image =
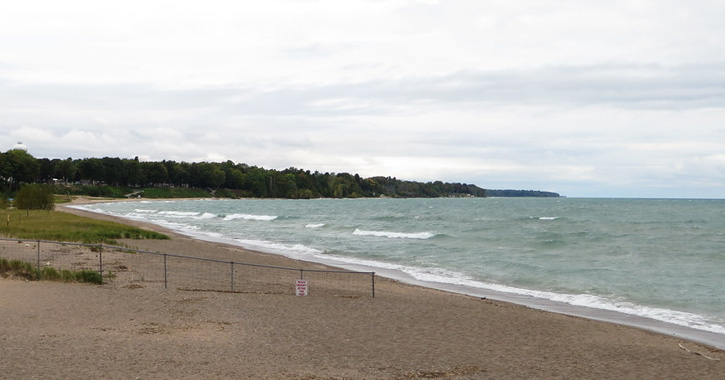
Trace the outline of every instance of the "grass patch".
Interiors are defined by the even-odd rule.
[[[0,213],[1,231],[8,237],[23,239],[50,240],[59,241],[78,242],[90,244],[102,243],[109,244],[117,244],[116,239],[170,239],[167,235],[152,231],[113,222],[93,219],[57,211],[39,210],[5,210]]]
[[[9,274],[19,277],[25,278],[29,280],[36,279],[37,277],[37,269],[32,264],[19,260],[8,260],[0,257],[0,275],[5,276]]]
[[[72,271],[64,269],[60,271],[51,267],[44,267],[39,270],[30,263],[19,260],[8,260],[0,257],[0,276],[4,277],[11,276],[23,278],[30,280],[45,280],[67,282],[81,282],[99,284],[103,284],[103,279],[100,273],[90,270]]]

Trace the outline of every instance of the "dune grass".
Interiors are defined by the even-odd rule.
[[[35,280],[40,279],[53,281],[72,282],[82,282],[98,284],[103,284],[103,279],[100,273],[91,270],[73,271],[63,269],[59,270],[51,267],[44,267],[40,270],[30,263],[19,260],[8,260],[0,257],[0,276],[4,277],[8,275],[27,279],[28,280]]]
[[[156,232],[113,222],[93,219],[57,211],[39,210],[0,210],[0,232],[6,237],[25,239],[32,239],[77,242],[92,244],[98,243],[109,244],[117,244],[116,239],[128,238],[133,239],[170,239],[166,235]]]

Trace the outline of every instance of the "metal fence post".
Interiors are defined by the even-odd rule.
[[[230,262],[231,266],[231,291],[234,292],[234,262],[232,261]]]
[[[375,296],[375,272],[371,272],[372,286],[372,298],[376,297]]]
[[[36,241],[37,247],[37,280],[39,280],[41,279],[41,275],[40,256],[40,240],[38,240]]]
[[[103,268],[102,249],[102,245],[98,245],[99,259],[99,272],[101,279],[101,283],[103,283]]]
[[[164,259],[164,280],[165,288],[168,288],[167,277],[167,254],[165,254],[163,255]]]

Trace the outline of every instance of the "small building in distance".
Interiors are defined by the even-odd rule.
[[[28,151],[28,147],[20,141],[18,141],[17,144],[14,145],[11,150],[21,150],[26,152]]]

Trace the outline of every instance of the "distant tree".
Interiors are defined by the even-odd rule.
[[[241,169],[231,161],[226,161],[228,162],[223,163],[221,167],[225,174],[225,182],[223,185],[224,187],[232,189],[242,189],[244,185],[245,176]]]
[[[141,166],[138,157],[136,157],[132,160],[128,159],[123,160],[123,164],[124,178],[127,185],[135,187],[141,184],[143,180],[143,174],[142,176]]]
[[[226,174],[217,163],[202,162],[192,164],[189,171],[190,175],[191,185],[195,187],[217,189],[225,182]]]
[[[171,186],[205,188],[234,196],[297,198],[332,197],[341,198],[372,197],[439,197],[486,196],[486,191],[474,185],[457,183],[404,181],[393,177],[380,177],[362,178],[359,174],[319,172],[313,172],[293,167],[280,171],[242,164],[236,164],[230,160],[222,163],[209,162],[193,163],[168,161],[156,162],[117,158],[53,159],[36,159],[20,148],[0,154],[0,192],[8,196],[25,184],[47,182],[55,178],[63,179],[66,183],[79,181],[85,184],[102,185],[107,188],[150,186],[155,187]],[[490,190],[498,196],[559,196],[555,193],[512,190]],[[103,193],[120,194],[128,189],[103,189]]]
[[[46,183],[52,183],[54,176],[55,168],[57,164],[60,160],[56,159],[41,158],[37,160],[39,167],[39,171],[37,180]]]
[[[254,166],[249,169],[247,176],[246,185],[255,197],[265,197],[269,196],[269,172],[261,168]]]
[[[190,182],[190,175],[189,170],[190,164],[184,162],[180,163],[175,163],[172,165],[166,165],[171,168],[169,171],[169,175],[173,184],[180,187],[187,186]]]
[[[74,179],[77,172],[77,168],[75,164],[71,158],[67,158],[69,159],[58,161],[56,164],[54,171],[54,176],[62,179],[66,184]]]
[[[105,181],[105,168],[101,159],[95,158],[88,158],[80,161],[78,167],[80,174],[81,178],[90,182],[94,184]]]
[[[156,186],[167,184],[169,180],[168,170],[164,164],[159,162],[142,162],[141,165],[141,170],[146,180],[147,185]]]
[[[15,204],[18,209],[31,210],[39,209],[44,210],[53,210],[55,204],[53,188],[51,186],[38,184],[29,184],[22,187],[17,193],[15,199]]]
[[[103,180],[106,184],[114,186],[127,185],[123,168],[124,166],[123,162],[120,158],[116,158],[104,157],[101,161],[104,169],[103,172],[104,173]]]
[[[26,183],[33,183],[38,180],[40,173],[40,162],[24,150],[14,149],[3,154],[0,160],[0,176],[10,183],[12,190],[21,184]]]

